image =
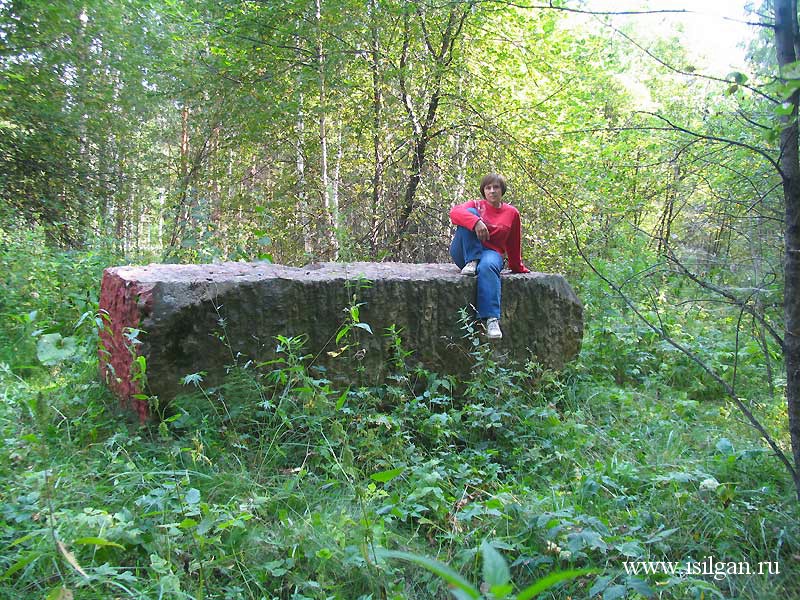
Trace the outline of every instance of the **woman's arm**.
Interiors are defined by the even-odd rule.
[[[471,231],[474,230],[476,224],[481,221],[480,217],[469,211],[469,209],[478,209],[477,203],[474,201],[468,201],[468,202],[454,206],[450,211],[450,218],[452,223],[457,226],[463,226]]]
[[[521,273],[526,273],[530,272],[521,261],[521,221],[518,212],[514,218],[510,229],[507,241],[507,251],[509,268],[514,272]]]

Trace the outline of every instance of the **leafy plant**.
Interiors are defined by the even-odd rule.
[[[450,593],[458,600],[481,600],[485,598],[500,600],[509,597],[515,600],[529,600],[558,584],[579,577],[595,573],[592,569],[573,570],[554,573],[541,579],[515,594],[510,570],[503,556],[488,542],[482,542],[480,549],[483,561],[483,583],[479,586],[475,586],[450,567],[436,560],[411,553],[381,549],[378,553],[378,557],[408,561],[424,568],[445,581],[450,587]]]

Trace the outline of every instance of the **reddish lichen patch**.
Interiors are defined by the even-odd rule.
[[[104,270],[99,304],[105,324],[100,336],[99,359],[101,377],[120,400],[122,407],[136,410],[141,422],[148,419],[148,404],[146,400],[133,397],[144,393],[134,376],[134,366],[138,337],[145,334],[134,335],[135,331],[139,329],[141,321],[150,312],[153,286],[128,280],[121,276],[116,267]]]

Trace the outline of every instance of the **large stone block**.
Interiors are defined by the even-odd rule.
[[[152,265],[108,268],[104,273],[99,307],[107,312],[108,328],[102,336],[100,359],[102,375],[121,400],[147,418],[147,402],[133,398],[138,394],[157,395],[163,404],[182,390],[181,379],[188,374],[204,371],[207,384],[218,383],[230,364],[269,360],[275,356],[276,336],[308,336],[304,351],[314,356],[313,364],[326,366],[329,379],[369,384],[380,383],[388,372],[392,351],[385,332],[389,326],[397,326],[406,349],[414,351],[411,360],[440,373],[463,373],[471,367],[470,348],[459,320],[460,309],[474,302],[476,280],[461,275],[453,264],[359,263],[322,263],[299,268],[259,263],[225,263],[210,265]],[[498,356],[522,362],[533,356],[546,365],[557,369],[579,353],[583,329],[582,304],[561,275],[532,273],[502,275],[503,339],[495,343]],[[364,328],[354,327],[349,338],[356,343],[346,353],[333,357],[347,340],[336,341],[337,334],[348,321],[347,307],[359,303],[359,321],[368,324],[372,334]],[[147,390],[143,390],[136,363],[136,356],[145,357]]]

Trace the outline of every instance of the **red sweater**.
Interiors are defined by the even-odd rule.
[[[478,221],[482,220],[489,230],[490,238],[482,244],[488,248],[496,251],[502,255],[507,255],[509,267],[513,272],[524,273],[530,272],[521,261],[521,226],[519,213],[516,208],[506,203],[502,203],[499,208],[494,208],[486,199],[480,199],[467,202],[453,207],[450,212],[451,222],[455,225],[464,227],[472,231]],[[469,212],[470,208],[477,209],[481,217]]]

